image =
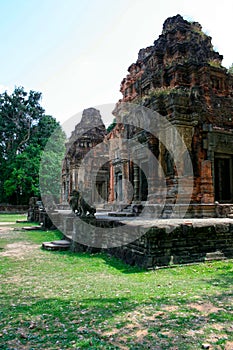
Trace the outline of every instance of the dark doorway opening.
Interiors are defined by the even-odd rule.
[[[141,168],[140,171],[140,200],[143,201],[147,201],[148,193],[148,183],[147,178],[143,170]]]
[[[216,157],[215,160],[215,164],[214,168],[215,174],[215,200],[221,202],[231,202],[232,200],[232,162],[231,157]]]

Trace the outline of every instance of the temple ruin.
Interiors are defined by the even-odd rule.
[[[214,50],[210,37],[203,32],[200,23],[186,21],[179,15],[167,19],[164,23],[162,33],[152,46],[140,50],[137,61],[128,67],[128,74],[121,82],[122,99],[117,103],[113,112],[116,121],[107,132],[98,110],[91,108],[84,110],[81,122],[76,126],[66,146],[67,152],[63,163],[62,178],[62,202],[67,204],[72,196],[72,191],[77,190],[88,193],[88,199],[97,211],[95,217],[89,221],[59,212],[55,214],[59,227],[71,241],[72,251],[88,250],[95,251],[103,249],[129,263],[149,268],[159,266],[197,262],[215,259],[233,258],[233,103],[233,75],[222,66],[222,56]],[[160,127],[163,134],[163,139],[151,131],[150,126]],[[177,144],[178,134],[185,146],[185,150]],[[148,154],[152,154],[159,166],[154,166]],[[119,226],[119,232],[114,236],[112,228]],[[132,107],[131,114],[127,112],[128,103]],[[125,227],[127,231],[125,235],[120,230]],[[82,227],[89,222],[85,232]],[[103,227],[104,234],[97,230]],[[86,161],[84,168],[82,162],[85,157]],[[89,189],[95,189],[89,195]],[[150,112],[145,114],[143,108]]]
[[[179,15],[167,19],[164,23],[162,33],[152,46],[140,50],[137,61],[128,67],[128,75],[122,80],[120,90],[123,96],[117,105],[130,102],[157,112],[164,117],[178,130],[186,146],[192,161],[193,190],[189,210],[189,216],[198,217],[219,215],[222,207],[217,208],[218,203],[222,204],[233,203],[233,76],[221,64],[223,57],[215,51],[211,43],[211,38],[203,32],[200,24],[196,22],[188,22]],[[151,150],[161,165],[166,178],[167,193],[166,206],[166,213],[172,213],[172,206],[176,201],[176,186],[178,181],[183,181],[184,185],[183,197],[190,184],[189,170],[185,169],[187,153],[180,154],[179,168],[183,173],[182,178],[177,176],[176,165],[172,156],[159,139],[142,129],[123,125],[116,112],[117,125],[107,134],[99,114],[92,109],[84,110],[82,122],[77,125],[67,146],[68,151],[63,170],[63,200],[67,200],[72,190],[78,186],[77,171],[80,162],[84,155],[93,147],[104,140],[130,138],[138,141],[141,145],[141,150],[146,147]],[[98,191],[108,204],[107,208],[116,210],[120,210],[130,204],[140,204],[147,205],[159,203],[158,199],[148,199],[148,180],[155,194],[161,192],[159,175],[155,170],[150,179],[147,179],[145,173],[140,167],[141,163],[145,169],[150,164],[142,152],[139,166],[129,160],[127,163],[118,156],[111,155],[112,159],[102,172],[96,184]],[[124,183],[131,182],[133,189],[133,198],[128,198]],[[100,124],[100,128],[90,129],[94,119]],[[120,147],[118,143],[116,149],[109,151],[117,153]],[[135,150],[140,158],[140,148]],[[82,130],[85,124],[86,131]],[[175,142],[174,138],[169,142]],[[82,136],[80,140],[78,133]]]
[[[99,171],[97,180],[92,185],[92,179],[87,177],[85,172],[79,173],[81,162],[86,154],[97,145],[103,141],[107,133],[99,111],[94,108],[88,108],[83,111],[81,122],[75,126],[75,129],[72,133],[66,145],[67,152],[63,163],[62,174],[62,197],[61,199],[63,203],[67,203],[69,201],[72,191],[79,189],[84,190],[87,185],[91,187],[97,187],[101,197],[107,200],[108,186],[108,172],[106,168]],[[90,163],[87,168],[91,169],[95,166],[94,162],[98,163],[98,159],[92,157]],[[96,198],[92,195],[90,201],[95,204]]]

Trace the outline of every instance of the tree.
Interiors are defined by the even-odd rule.
[[[0,177],[0,202],[6,202],[15,204],[28,203],[30,196],[40,196],[39,181],[39,169],[42,152],[50,136],[56,128],[60,127],[58,122],[52,117],[44,114],[44,110],[40,105],[41,93],[33,91],[26,93],[22,87],[17,87],[11,95],[6,92],[0,95],[0,164],[1,168]]]
[[[15,157],[15,155],[20,153],[27,147],[31,134],[31,129],[40,119],[44,113],[44,109],[40,106],[39,101],[41,97],[40,93],[32,91],[28,93],[21,87],[17,87],[11,95],[6,92],[0,95],[0,122],[1,148],[4,158],[8,160]]]
[[[40,192],[38,182],[38,175],[40,160],[40,150],[36,147],[32,146],[28,146],[21,154],[17,155],[14,162],[8,177],[4,182],[4,188],[7,199],[12,202],[18,204],[28,204],[29,198],[32,196],[40,196]]]
[[[228,68],[228,72],[233,75],[233,62],[232,65]]]
[[[66,149],[65,146],[65,142],[66,138],[64,133],[61,128],[58,127],[49,138],[41,158],[40,167],[40,186],[43,198],[46,202],[52,201],[58,203],[60,199],[61,191],[62,162],[63,162]],[[48,204],[47,202],[43,204]]]

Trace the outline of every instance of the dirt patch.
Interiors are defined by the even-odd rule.
[[[146,329],[142,329],[137,331],[136,330],[135,336],[136,334],[136,337],[140,340],[144,339],[142,338],[148,335],[148,330]]]
[[[166,305],[168,306],[164,306],[162,309],[168,312],[174,312],[178,310],[180,308],[178,306],[174,305]]]
[[[8,226],[0,226],[0,238],[7,239],[9,238],[12,239],[18,236],[19,235],[19,231],[16,231],[16,229],[12,227]]]
[[[114,328],[110,331],[102,332],[101,334],[102,336],[111,337],[114,335],[118,334],[119,333],[119,329]]]
[[[0,228],[2,226],[6,226],[15,224],[15,222],[0,222]]]
[[[227,341],[225,345],[225,348],[223,349],[228,350],[232,350],[233,348],[233,341]]]
[[[1,225],[0,226],[0,235],[1,235],[8,232],[8,231],[12,231],[15,229],[12,227],[8,227],[4,225],[5,226]]]
[[[210,314],[211,313],[215,313],[223,309],[215,306],[211,303],[191,303],[189,304],[190,308],[195,309],[200,312],[201,312],[206,315]]]
[[[33,251],[37,249],[38,249],[39,245],[35,244],[30,244],[32,243],[21,241],[23,242],[20,242],[8,244],[5,246],[4,251],[0,252],[0,256],[4,256],[17,258],[20,259],[31,253]]]
[[[222,331],[225,327],[221,324],[217,323],[215,324],[214,324],[211,326],[212,328],[217,330],[220,331]]]
[[[186,336],[195,337],[198,333],[199,335],[204,334],[204,330],[202,329],[198,330],[194,330],[190,329],[192,330],[188,330],[186,334],[188,335]]]

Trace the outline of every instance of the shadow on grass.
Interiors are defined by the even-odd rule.
[[[130,303],[127,308],[125,304],[129,300],[121,299],[120,305],[116,299],[88,299],[75,302],[75,300],[69,301],[55,298],[53,299],[34,299],[28,301],[28,305],[8,305],[0,311],[2,322],[0,327],[1,339],[5,345],[1,349],[19,348],[25,346],[48,349],[58,349],[73,348],[70,343],[85,349],[119,349],[113,346],[103,337],[99,328],[101,323],[119,314],[123,311],[123,304],[127,311],[131,308]]]
[[[125,274],[134,274],[146,272],[148,270],[135,266],[131,266],[127,264],[120,259],[110,255],[108,253],[104,252],[91,253],[89,252],[72,252],[68,250],[69,251],[50,251],[51,254],[57,255],[61,255],[72,256],[72,257],[77,259],[78,260],[79,258],[91,260],[92,259],[99,259],[105,262],[105,264]],[[44,251],[42,247],[41,249]]]
[[[227,288],[231,286],[233,286],[233,264],[232,265],[228,265],[223,267],[218,267],[216,271],[215,278],[212,278],[211,280],[211,284],[223,288]],[[233,262],[233,260],[231,261]]]
[[[104,253],[103,252],[102,257],[106,264],[116,269],[125,274],[140,273],[144,272],[147,270],[136,266],[132,266],[127,264],[120,259],[110,255],[106,253]]]
[[[66,300],[61,298],[25,299],[24,304],[9,304],[2,308],[1,313],[2,324],[0,333],[5,346],[0,349],[20,348],[19,344],[25,346],[48,349],[62,349],[74,347],[84,349],[123,349],[127,342],[128,349],[171,349],[174,345],[179,349],[195,349],[200,348],[205,336],[202,330],[217,322],[222,324],[233,321],[233,315],[229,315],[225,309],[213,312],[200,314],[195,308],[190,308],[189,301],[184,298],[180,297],[170,299],[161,297],[156,297],[142,303],[135,302],[128,298],[101,298],[86,298],[78,300]],[[218,295],[217,298],[210,298],[207,300],[215,305],[222,304],[222,296]],[[233,296],[233,293],[227,293],[228,298]],[[225,333],[230,336],[226,326]]]

